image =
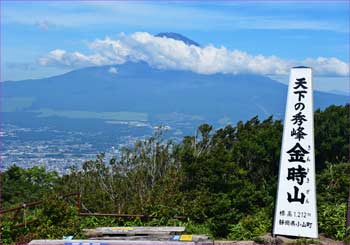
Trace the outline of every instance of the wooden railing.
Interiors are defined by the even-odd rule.
[[[38,200],[40,201],[28,202],[22,204],[22,205],[7,209],[1,210],[0,211],[0,215],[2,215],[8,213],[15,212],[14,216],[13,217],[13,221],[15,222],[21,210],[25,211],[27,208],[40,205],[41,204],[45,201],[43,200]],[[81,206],[81,200],[79,191],[74,193],[71,193],[59,196],[62,198],[73,196],[77,196],[77,207],[79,212],[80,212]],[[28,221],[27,222],[26,217],[24,214],[24,222],[13,226],[15,228],[25,227],[30,224],[32,224],[38,221],[37,219],[32,220]]]
[[[77,197],[77,201],[76,206],[78,210],[78,215],[81,216],[98,216],[126,218],[149,218],[156,217],[152,215],[138,214],[126,214],[104,213],[87,213],[81,212],[81,196],[80,192],[73,192],[75,193],[64,194],[66,195],[61,195],[60,198],[70,197],[71,196],[75,196]],[[7,209],[1,210],[0,211],[0,215],[6,214],[7,213],[16,212],[13,218],[14,222],[15,222],[21,210],[25,211],[27,208],[40,205],[44,202],[44,200],[40,200],[38,201],[23,203],[22,205]],[[25,215],[24,217],[24,222],[16,225],[15,224],[14,228],[26,227],[27,225],[32,224],[38,221],[37,219],[27,221]],[[175,219],[180,219],[178,220],[186,219],[186,217],[184,216],[174,216]]]

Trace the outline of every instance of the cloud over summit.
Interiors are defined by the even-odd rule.
[[[289,69],[296,65],[304,65],[312,67],[316,75],[325,76],[345,76],[349,74],[349,64],[333,57],[329,58],[322,57],[314,58],[308,58],[303,61],[297,61],[285,60],[276,56],[252,55],[243,51],[237,50],[230,50],[225,47],[216,47],[212,45],[201,47],[193,45],[188,45],[181,41],[165,37],[158,37],[145,32],[137,32],[130,35],[120,34],[117,39],[112,39],[108,37],[104,39],[98,39],[90,43],[89,47],[94,54],[88,55],[77,52],[68,52],[64,50],[57,49],[50,52],[39,59],[39,63],[44,66],[62,66],[75,68],[94,65],[98,66],[103,65],[123,64],[128,61],[136,62],[141,61],[147,62],[150,66],[161,69],[186,70],[202,74],[227,73],[235,74],[242,73],[249,73],[267,75],[285,75],[289,73]]]

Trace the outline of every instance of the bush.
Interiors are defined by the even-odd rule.
[[[346,205],[347,204],[344,203],[340,204],[331,204],[321,205],[318,210],[318,215],[319,213],[318,220],[319,228],[320,232],[324,233],[328,236],[334,239],[339,240],[343,240],[345,237],[345,225],[346,209]]]
[[[14,232],[12,228],[13,225],[12,222],[7,221],[2,218],[1,223],[1,234],[2,244],[12,244],[14,241],[14,236],[15,236]]]
[[[67,202],[56,196],[48,196],[44,201],[39,212],[38,217],[39,221],[39,225],[35,228],[34,233],[36,237],[40,237],[42,239],[60,239],[64,236],[72,235],[75,236],[81,236],[81,229],[80,225],[81,221],[79,216],[77,208],[70,205]]]
[[[265,208],[252,215],[249,215],[241,219],[238,223],[234,225],[230,225],[230,233],[228,237],[229,239],[236,240],[250,240],[258,236],[260,236],[268,232],[272,229],[272,213],[270,209],[269,208]]]

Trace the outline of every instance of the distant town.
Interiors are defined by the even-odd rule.
[[[60,174],[67,174],[72,166],[79,168],[85,161],[95,159],[97,154],[104,152],[107,160],[118,155],[120,150],[124,147],[130,147],[138,140],[146,137],[146,135],[142,136],[110,136],[103,132],[98,132],[94,133],[88,132],[83,132],[63,131],[46,127],[39,128],[35,129],[31,128],[24,128],[11,124],[4,124],[0,132],[1,142],[1,168],[6,169],[11,165],[15,164],[21,167],[28,168],[35,166],[41,166],[50,171],[56,171]]]

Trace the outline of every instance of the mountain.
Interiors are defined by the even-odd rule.
[[[330,93],[339,95],[348,96],[349,96],[349,91],[335,90],[329,90],[331,91],[327,91]]]
[[[187,71],[164,70],[153,68],[142,62],[136,63],[129,62],[121,65],[92,67],[76,70],[60,75],[41,79],[2,83],[3,111],[4,122],[31,123],[39,123],[47,120],[67,126],[75,120],[79,120],[80,125],[90,124],[92,119],[96,123],[109,123],[121,121],[137,121],[150,122],[154,124],[167,124],[182,127],[195,128],[199,123],[207,122],[218,126],[222,126],[230,122],[235,123],[240,120],[247,120],[256,115],[265,118],[271,115],[278,119],[282,119],[284,114],[287,90],[287,86],[264,76],[247,74],[236,75],[225,74],[202,75]],[[315,91],[314,95],[315,103],[315,108],[324,108],[332,104],[346,104],[346,96],[338,95]]]
[[[201,46],[196,42],[180,34],[171,32],[165,32],[155,35],[158,37],[164,37],[169,38],[180,41],[183,41],[185,44],[190,45],[199,46],[197,47]]]

